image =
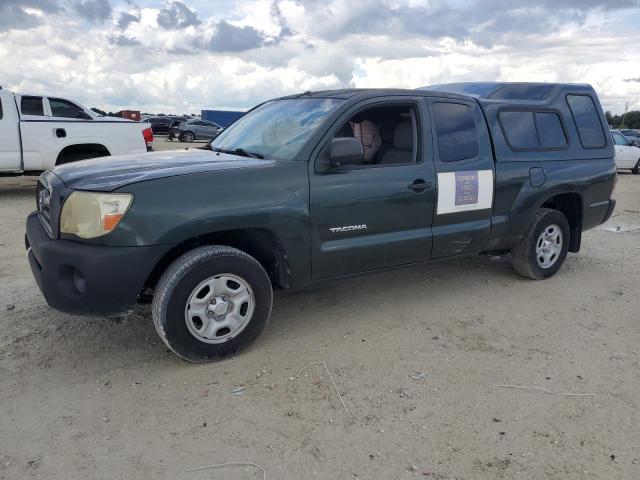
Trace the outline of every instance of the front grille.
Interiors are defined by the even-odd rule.
[[[51,199],[52,197],[51,192],[40,180],[37,185],[36,198],[38,215],[43,225],[50,236],[52,235],[51,222]]]

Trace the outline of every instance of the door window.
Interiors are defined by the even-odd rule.
[[[63,99],[53,98],[49,98],[49,103],[51,108],[52,116],[56,117],[73,118],[85,118],[89,116],[83,110],[75,104],[69,101]]]
[[[434,107],[435,119],[437,134],[439,154],[440,161],[449,162],[462,160],[478,156],[479,152],[478,135],[476,128],[473,109],[469,106],[464,104],[445,102],[435,102]]]
[[[629,146],[629,143],[627,139],[622,135],[618,133],[614,132],[613,131],[612,135],[615,145],[624,146]]]
[[[344,169],[397,164],[408,164],[417,162],[417,134],[418,130],[416,113],[413,107],[405,105],[390,105],[382,107],[374,107],[363,110],[352,116],[335,134],[334,138],[354,137],[362,143],[364,154],[361,163],[346,165]]]
[[[24,115],[29,115],[44,116],[43,99],[42,97],[34,96],[22,96],[21,99],[21,113]]]
[[[0,99],[0,121],[3,117],[3,112],[2,103],[2,99]]]

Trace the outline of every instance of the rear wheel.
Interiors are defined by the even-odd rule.
[[[224,246],[211,246],[198,248],[178,258],[162,275],[155,292],[152,309],[154,323],[159,334],[168,347],[182,358],[192,362],[210,361],[234,354],[254,340],[266,326],[272,308],[272,290],[270,280],[264,268],[252,257],[239,250]]]
[[[567,254],[570,236],[569,224],[565,215],[560,211],[547,208],[543,208],[537,211],[527,232],[511,253],[512,264],[516,272],[525,277],[537,280],[545,279],[555,274],[562,266]]]
[[[190,143],[194,141],[195,140],[195,136],[193,132],[187,131],[181,134],[180,140]]]
[[[72,151],[60,155],[55,165],[61,165],[78,161],[109,156],[109,152],[97,151]]]

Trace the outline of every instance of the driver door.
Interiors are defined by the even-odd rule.
[[[315,162],[310,162],[310,199],[312,275],[315,280],[423,261],[430,257],[432,242],[431,226],[434,206],[435,174],[428,113],[422,102],[410,97],[395,97],[387,100],[376,99],[355,106],[345,113],[323,140],[324,144]],[[380,136],[379,146],[373,156],[361,163],[334,168],[329,167],[331,141],[334,137],[354,135],[354,124],[364,125],[367,121],[374,125]]]

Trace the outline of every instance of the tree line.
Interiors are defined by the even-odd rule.
[[[608,124],[614,128],[621,128],[640,129],[640,111],[629,111],[624,114],[614,115],[608,110],[605,114]]]

